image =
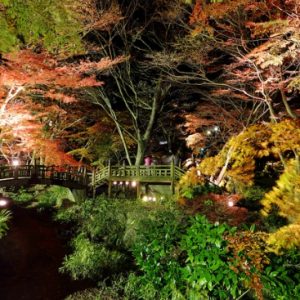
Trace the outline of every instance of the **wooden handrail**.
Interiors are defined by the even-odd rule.
[[[96,185],[103,181],[108,180],[108,181],[112,180],[142,181],[154,181],[161,182],[168,181],[177,180],[184,174],[183,170],[176,166],[168,165],[139,166],[113,166],[105,167],[95,171],[95,183]]]
[[[28,182],[27,184],[34,184],[38,183],[49,184],[59,184],[67,186],[76,185],[83,187],[92,186],[95,193],[95,188],[103,183],[103,182],[108,181],[110,189],[112,181],[135,181],[138,183],[166,183],[171,184],[174,190],[174,182],[180,179],[184,172],[183,170],[173,164],[169,165],[137,166],[128,166],[124,165],[120,166],[111,166],[110,164],[106,167],[93,170],[92,174],[87,174],[86,169],[68,165],[62,166],[29,165],[10,166],[8,165],[0,165],[0,185],[8,185],[10,181],[22,180]]]
[[[0,168],[0,181],[7,180],[12,179],[10,180],[27,179],[50,179],[54,181],[76,182],[77,183],[86,185],[88,180],[87,179],[87,175],[86,170],[82,169],[78,169],[78,167],[68,166],[56,166],[34,165],[21,165],[17,166],[1,165]]]

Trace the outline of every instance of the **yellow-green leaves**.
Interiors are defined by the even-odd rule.
[[[0,52],[8,52],[21,46],[32,47],[42,47],[53,53],[68,54],[79,53],[82,49],[82,43],[80,34],[82,31],[82,24],[77,20],[75,11],[73,11],[70,5],[70,1],[47,0],[43,1],[27,0],[22,1],[16,0],[6,1],[0,0],[0,4],[2,8],[0,11],[0,26],[1,30],[0,43]]]
[[[300,176],[299,161],[292,159],[286,167],[284,172],[280,177],[275,186],[270,192],[266,194],[262,202],[264,206],[262,213],[265,216],[271,213],[272,207],[275,205],[279,210],[279,214],[287,219],[291,224],[281,228],[270,236],[268,243],[273,251],[278,252],[283,248],[291,248],[295,246],[300,246]]]

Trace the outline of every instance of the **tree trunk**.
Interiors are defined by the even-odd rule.
[[[297,117],[291,109],[288,103],[287,98],[283,89],[282,87],[280,90],[282,101],[288,114],[291,118],[296,119]]]
[[[138,166],[144,163],[143,162],[143,161],[145,153],[145,145],[143,141],[139,141],[137,147],[136,156],[135,165]]]
[[[233,147],[232,145],[228,151],[225,163],[220,172],[217,179],[214,182],[215,184],[219,186],[224,177],[228,167],[233,151]]]

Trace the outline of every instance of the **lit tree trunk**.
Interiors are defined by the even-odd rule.
[[[159,81],[157,88],[157,91],[154,96],[152,104],[151,111],[147,126],[143,135],[141,137],[141,135],[138,129],[137,136],[137,149],[136,156],[135,165],[139,165],[142,163],[145,152],[149,141],[154,124],[157,115],[159,98],[161,98],[162,95],[164,91],[160,89],[162,88]]]
[[[1,105],[0,112],[0,118],[1,126],[5,126],[5,117],[4,117],[8,103],[18,95],[24,88],[23,86],[17,86],[13,85],[10,89],[7,96],[6,97],[3,104]],[[9,164],[10,162],[10,157],[8,157],[1,149],[1,154],[5,159]],[[1,140],[0,147],[2,149],[3,144]]]
[[[23,86],[12,86],[9,91],[7,97],[6,96],[5,100],[0,109],[0,120],[2,120],[7,106],[9,102],[10,101],[18,95],[24,88]]]
[[[283,87],[281,87],[280,90],[282,101],[284,105],[287,112],[291,118],[296,119],[297,117],[293,112],[290,107],[288,103],[286,95],[283,89]]]
[[[139,141],[137,145],[136,155],[135,164],[137,166],[141,165],[143,163],[143,159],[145,155],[145,151],[146,149],[143,141]]]
[[[216,185],[220,185],[220,184],[224,177],[228,167],[233,151],[233,146],[231,146],[227,153],[226,160],[217,178],[214,182]]]

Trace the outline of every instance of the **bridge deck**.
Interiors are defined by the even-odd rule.
[[[184,174],[183,170],[171,163],[170,165],[164,165],[142,166],[129,166],[125,165],[119,166],[108,166],[97,170],[93,173],[92,186],[95,188],[100,185],[104,182],[108,182],[108,194],[110,197],[111,193],[112,184],[116,184],[116,182],[131,182],[135,181],[137,185],[137,192],[138,198],[140,193],[139,188],[140,184],[167,184],[171,185],[172,193],[174,193],[175,182]]]
[[[108,185],[108,195],[110,198],[112,186],[118,183],[130,184],[130,182],[136,186],[138,198],[140,196],[140,184],[170,184],[173,194],[175,183],[183,174],[183,170],[171,163],[171,165],[138,166],[137,166],[110,166],[100,169],[94,170],[91,176],[88,175],[85,168],[81,168],[69,166],[58,166],[30,165],[24,165],[14,166],[4,165],[0,166],[0,186],[22,186],[37,184],[54,185],[58,185],[76,189],[84,189],[89,186],[93,188],[95,194],[96,187],[107,181]]]
[[[64,186],[72,188],[82,189],[86,187],[88,183],[88,179],[87,174],[85,169],[79,169],[75,167],[68,166],[62,167],[53,166],[35,165],[22,165],[16,166],[2,165],[0,168],[0,186],[18,186],[35,184],[58,185]]]

